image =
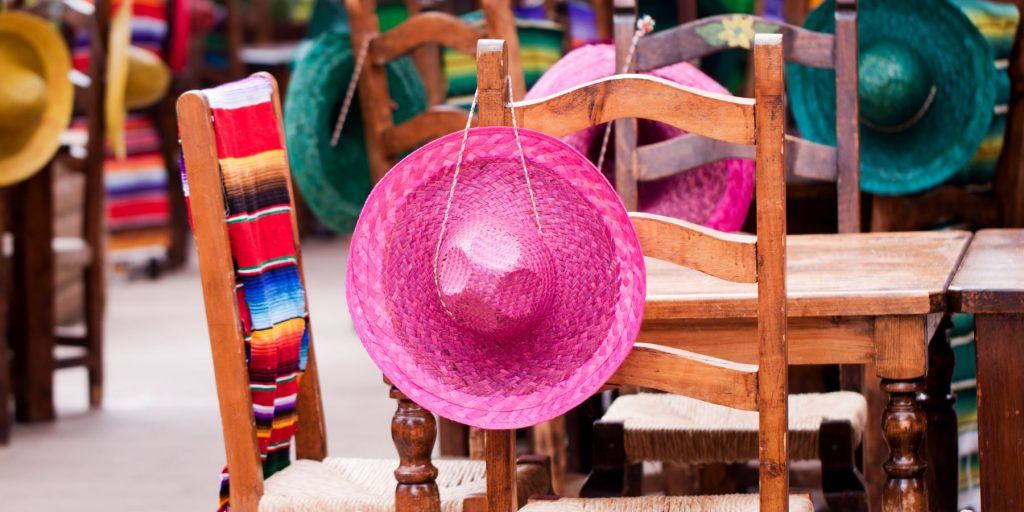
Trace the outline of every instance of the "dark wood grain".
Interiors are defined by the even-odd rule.
[[[391,397],[397,401],[398,405],[392,421],[392,437],[399,456],[399,465],[394,474],[398,483],[395,492],[395,507],[397,511],[408,512],[440,512],[440,495],[436,480],[439,470],[432,464],[430,456],[436,439],[436,424],[433,414],[417,405],[396,388],[391,386]]]
[[[937,511],[956,511],[957,503],[958,475],[958,429],[956,413],[954,409],[955,398],[950,387],[954,364],[954,354],[945,331],[952,325],[945,320],[928,345],[928,370],[924,390],[918,397],[925,414],[927,427],[924,444],[924,454],[929,470],[924,474],[929,504],[928,510]]]
[[[636,117],[617,119],[614,123],[615,176],[614,183],[617,193],[628,211],[636,211],[638,207],[638,175],[640,171],[640,158],[638,152],[638,125]],[[613,16],[613,25],[616,54],[616,72],[631,72],[636,66],[626,62],[634,32],[636,15],[633,9],[625,9],[620,5],[616,5],[616,10]]]
[[[859,108],[857,91],[858,85],[858,52],[856,0],[837,0],[835,14],[835,57],[834,64],[836,80],[836,160],[835,164],[837,189],[838,233],[861,232]]]
[[[924,388],[923,379],[902,380],[883,379],[882,388],[890,397],[883,416],[883,432],[891,455],[884,465],[887,479],[883,492],[883,509],[887,511],[923,512],[928,509],[924,480],[926,466],[919,452],[925,432],[926,424],[925,416],[916,397]]]
[[[832,67],[834,62],[833,50],[834,44],[834,35],[809,31],[802,28],[757,16],[738,14],[729,14],[703,18],[647,36],[640,41],[637,51],[637,72],[648,71],[680,62],[688,61],[729,49],[728,45],[723,43],[711,44],[697,32],[699,28],[708,25],[721,23],[723,19],[738,17],[743,19],[778,27],[778,32],[784,36],[785,44],[785,59],[814,67]]]
[[[10,363],[8,341],[8,318],[10,299],[10,278],[8,268],[8,257],[5,251],[0,251],[0,446],[7,445],[9,441],[12,418],[10,406],[10,399],[12,395],[10,369]],[[8,189],[0,187],[0,233],[6,233],[8,228],[9,204]]]
[[[976,341],[979,447],[981,470],[981,494],[983,510],[1024,510],[1024,487],[1020,483],[1024,471],[1024,417],[1024,372],[1020,372],[1024,364],[1024,313],[1011,314],[980,314],[975,316]]]
[[[1018,24],[1007,72],[1010,76],[1011,88],[1004,138],[1004,144],[998,160],[995,181],[995,189],[999,197],[1002,209],[1002,227],[1024,227],[1024,24]]]
[[[980,230],[975,236],[949,288],[952,311],[968,313],[1016,313],[1024,311],[1024,229]]]
[[[691,169],[726,158],[744,158],[753,159],[755,149],[751,146],[724,142],[692,134],[689,134],[659,142],[642,146],[636,149],[638,156],[635,166],[638,180],[645,181],[658,179]],[[798,137],[786,135],[785,156],[787,175],[823,181],[835,182],[837,178],[837,151],[835,147],[814,143]]]

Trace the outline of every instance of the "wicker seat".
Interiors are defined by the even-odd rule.
[[[681,496],[666,497],[658,496],[626,498],[580,499],[564,499],[553,501],[534,501],[519,512],[646,512],[650,511],[669,512],[742,512],[759,510],[758,495],[731,494],[733,495]],[[814,507],[808,495],[791,495],[789,499],[789,512],[814,512]]]
[[[630,461],[657,460],[684,463],[719,462],[741,462],[757,459],[758,413],[754,411],[745,411],[700,401],[686,396],[667,394],[643,393],[618,397],[601,420],[623,422],[626,455]],[[791,460],[817,460],[819,456],[818,435],[822,421],[836,420],[849,422],[857,444],[861,438],[867,415],[866,401],[862,395],[851,391],[815,394],[789,395],[789,455]]]
[[[266,480],[259,510],[263,512],[317,512],[321,511],[390,512],[395,511],[395,479],[393,473],[399,465],[398,460],[346,458],[328,458],[323,461],[299,460]],[[441,498],[441,510],[445,512],[461,512],[463,500],[473,494],[484,494],[486,490],[484,461],[454,460],[433,461],[438,470],[437,483]]]

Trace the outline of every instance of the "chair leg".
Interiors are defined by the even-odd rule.
[[[624,441],[624,424],[621,422],[600,420],[594,423],[593,436],[593,469],[587,478],[580,492],[580,497],[607,497],[640,496],[642,487],[642,463],[629,463],[626,455]]]
[[[90,406],[94,408],[100,407],[102,403],[104,375],[103,360],[103,341],[105,298],[106,300],[103,261],[100,257],[98,262],[94,261],[85,271],[86,315],[86,328],[87,368]]]
[[[848,421],[831,421],[827,420],[822,422],[819,437],[819,455],[822,467],[822,486],[826,501],[831,511],[867,512],[869,508],[867,491],[865,481],[855,465],[855,450],[852,427]]]

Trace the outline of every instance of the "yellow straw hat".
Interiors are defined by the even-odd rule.
[[[29,178],[46,165],[60,147],[59,137],[70,121],[73,103],[73,87],[67,76],[71,68],[70,54],[59,31],[42,18],[22,12],[0,12],[0,186],[7,186]]]
[[[166,95],[171,79],[169,68],[159,57],[141,48],[130,46],[132,1],[126,0],[116,5],[110,28],[108,50],[107,89],[105,100],[106,128],[107,137],[116,157],[122,159],[126,156],[125,133],[126,110],[146,107],[156,103]]]

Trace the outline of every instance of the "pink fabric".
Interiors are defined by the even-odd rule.
[[[741,228],[752,200],[754,176],[754,162],[747,159],[727,159],[651,182],[642,182],[639,186],[639,207],[641,211],[671,216],[725,231],[735,231]],[[527,94],[525,99],[538,99],[595,80],[615,74],[615,47],[609,43],[580,47],[566,55],[544,74]],[[729,94],[726,89],[692,65],[684,62],[653,70],[650,74],[680,84],[718,93]],[[604,128],[603,124],[568,135],[563,140],[572,147],[596,160]],[[642,145],[663,141],[687,133],[670,126],[641,120],[638,141]],[[613,139],[611,139],[603,170],[608,177],[614,176]]]
[[[462,134],[456,132],[423,146],[400,162],[379,182],[368,199],[353,234],[347,273],[347,300],[356,329],[368,353],[385,375],[412,400],[442,417],[481,428],[501,429],[526,427],[561,415],[599,390],[627,356],[639,331],[645,296],[645,266],[636,233],[616,192],[586,158],[555,138],[528,130],[519,130],[541,226],[538,230],[511,127],[472,128],[439,253],[438,243]]]

